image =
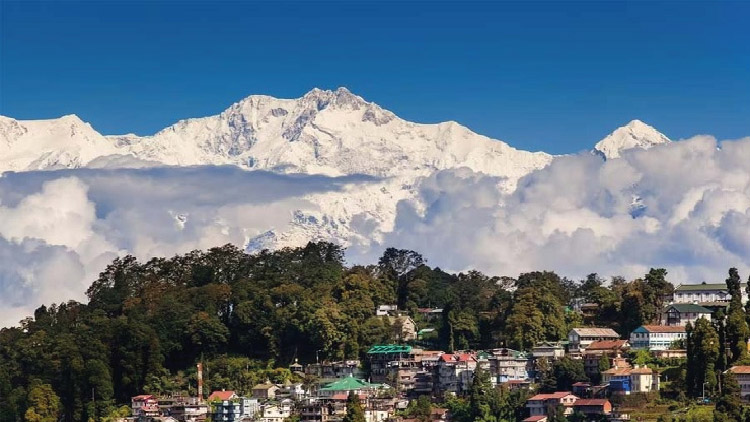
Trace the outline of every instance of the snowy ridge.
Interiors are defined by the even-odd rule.
[[[370,244],[392,230],[399,201],[414,199],[421,180],[436,171],[463,167],[501,178],[502,189],[514,191],[518,179],[549,164],[555,157],[547,153],[518,150],[501,141],[480,135],[455,122],[424,124],[410,122],[342,88],[333,91],[314,89],[298,99],[281,99],[260,95],[252,95],[232,105],[218,115],[182,120],[151,136],[121,135],[104,137],[74,115],[50,120],[22,121],[0,116],[0,172],[88,167],[136,167],[160,165],[233,165],[249,170],[265,170],[283,173],[321,174],[331,176],[362,174],[378,177],[378,181],[342,191],[308,195],[305,199],[314,206],[293,212],[290,228],[281,233],[271,230],[246,242],[248,249],[298,245],[311,240],[330,240],[345,244]],[[639,147],[644,149],[670,140],[643,122],[634,120],[596,144],[596,149],[607,158],[616,158],[623,149]],[[175,224],[182,228],[188,217],[175,210]],[[369,230],[357,230],[365,225]]]
[[[654,128],[639,120],[633,120],[626,125],[617,129],[600,141],[595,146],[595,150],[601,154],[607,159],[618,158],[622,151],[635,148],[648,149],[654,146],[671,142],[671,140]]]

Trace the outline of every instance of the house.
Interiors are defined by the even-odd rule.
[[[659,378],[658,373],[647,367],[642,367],[637,365],[633,368],[614,367],[602,372],[602,377],[603,383],[610,385],[610,391],[616,395],[629,395],[632,393],[643,393],[659,390]]]
[[[413,341],[417,339],[417,329],[416,324],[412,318],[407,315],[400,315],[396,316],[387,316],[392,326],[395,338],[400,341]]]
[[[437,369],[438,375],[438,384],[436,389],[444,393],[460,393],[469,391],[473,377],[473,375],[478,363],[475,355],[471,353],[462,352],[460,353],[445,353],[440,356]]]
[[[396,305],[379,305],[376,309],[376,316],[385,316],[398,311],[398,306]]]
[[[591,324],[595,323],[598,311],[599,311],[599,304],[595,303],[584,303],[580,306],[580,310],[584,324]]]
[[[159,416],[160,413],[157,399],[151,395],[140,395],[131,398],[131,411],[133,416],[140,418],[149,418]]]
[[[612,405],[608,399],[578,399],[573,406],[574,412],[579,412],[588,417],[598,415],[609,415],[612,411]]]
[[[703,283],[699,284],[685,284],[677,286],[674,291],[671,298],[673,303],[690,303],[721,302],[727,302],[731,301],[731,296],[725,283]],[[748,298],[746,292],[746,283],[741,283],[742,301],[743,304],[747,303]]]
[[[279,387],[273,384],[266,382],[266,383],[255,385],[252,389],[252,397],[263,400],[271,400],[275,398],[276,394],[279,390]]]
[[[424,321],[433,321],[442,318],[443,308],[418,308],[417,310],[418,314],[422,317]]]
[[[573,413],[573,406],[578,399],[578,397],[569,392],[557,392],[549,394],[538,394],[530,398],[526,402],[526,407],[529,411],[529,417],[548,415],[550,410],[554,411],[559,404],[565,407],[565,415],[569,415]]]
[[[203,400],[197,397],[181,397],[173,397],[173,401],[168,410],[168,414],[181,422],[201,422],[205,421],[209,412],[209,408],[207,404],[203,403]]]
[[[365,373],[361,370],[360,360],[345,360],[341,361],[335,361],[331,362],[327,361],[307,365],[304,372],[309,375],[313,375],[321,379],[338,379],[352,376],[356,378],[365,378]]]
[[[569,349],[571,351],[580,351],[589,346],[592,342],[602,340],[616,340],[621,337],[613,330],[609,328],[604,328],[592,327],[590,328],[574,328],[568,333]]]
[[[686,332],[684,326],[671,326],[649,325],[645,325],[635,329],[630,335],[630,344],[632,349],[665,350],[676,344],[676,342],[686,340]]]
[[[280,403],[282,404],[271,404],[261,405],[259,413],[258,421],[261,422],[285,422],[283,421],[291,416],[292,405],[288,404]]]
[[[249,398],[243,397],[240,399],[241,409],[241,414],[244,419],[244,417],[255,418],[259,414],[260,410],[260,400],[256,398]]]
[[[493,384],[503,384],[512,381],[522,381],[532,378],[533,361],[529,355],[524,352],[506,348],[492,349],[488,354],[489,370],[492,378]]]
[[[368,350],[367,355],[370,365],[370,372],[371,380],[376,383],[384,383],[389,382],[393,372],[398,370],[397,368],[402,361],[409,365],[415,360],[415,356],[410,345],[374,345]]]
[[[216,400],[212,402],[212,407],[211,418],[212,422],[237,422],[243,417],[242,413],[241,404],[239,401],[229,400]]]
[[[704,318],[710,322],[712,311],[700,305],[692,303],[675,303],[665,307],[661,317],[663,325],[672,326],[684,326],[688,323],[695,324],[698,319]]]
[[[231,390],[218,390],[212,392],[209,396],[207,402],[219,401],[228,401],[233,400],[238,398],[237,394]]]
[[[565,355],[565,349],[564,345],[560,342],[543,342],[538,344],[532,348],[532,357],[536,359],[540,358],[555,359],[562,359]]]
[[[583,352],[584,367],[586,374],[590,377],[595,376],[599,374],[599,363],[603,356],[606,356],[609,361],[609,367],[623,365],[627,362],[623,357],[625,351],[629,350],[629,344],[627,340],[604,340],[602,341],[596,341],[590,344]]]
[[[667,349],[665,350],[656,350],[652,351],[652,355],[656,358],[661,359],[667,359],[671,358],[682,359],[687,359],[687,349]]]
[[[750,366],[734,366],[727,370],[733,373],[740,387],[740,398],[746,402],[750,401]]]
[[[343,395],[345,396],[353,392],[354,394],[366,396],[375,395],[375,391],[386,387],[381,384],[375,384],[352,377],[342,379],[332,382],[323,387],[319,391],[319,396],[322,398],[329,398],[338,395]]]

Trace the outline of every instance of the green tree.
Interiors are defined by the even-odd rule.
[[[589,379],[585,372],[583,360],[579,359],[572,359],[567,356],[553,363],[554,376],[557,382],[557,391],[569,391],[574,383],[579,382],[584,382],[589,381]]]
[[[346,414],[343,419],[343,422],[366,422],[364,411],[359,398],[352,390],[348,396],[346,404]]]
[[[730,304],[726,322],[726,339],[729,349],[729,355],[727,364],[730,366],[735,362],[745,359],[747,356],[747,340],[750,335],[742,302],[741,283],[737,268],[729,268],[729,276],[726,280],[727,287],[729,292],[732,297]]]
[[[28,407],[25,414],[25,422],[57,422],[61,412],[61,406],[60,399],[55,392],[51,385],[42,383],[37,381],[32,385],[28,395]]]
[[[714,413],[715,421],[742,422],[743,408],[740,396],[740,387],[734,375],[730,372],[726,372],[722,377],[722,390],[721,394],[716,402],[716,407]]]
[[[716,368],[716,363],[718,359],[719,349],[719,338],[717,332],[707,320],[703,319],[699,319],[696,323],[694,328],[690,327],[688,338],[688,354],[687,367],[688,393],[693,396],[697,396],[702,394],[704,383],[708,394],[712,394],[717,385]]]

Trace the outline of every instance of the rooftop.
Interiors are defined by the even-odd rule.
[[[672,308],[676,310],[681,313],[685,313],[689,312],[696,313],[710,313],[712,311],[698,304],[688,303],[674,303],[666,307],[667,310]]]
[[[728,290],[728,289],[725,283],[706,283],[705,282],[698,284],[684,284],[680,285],[675,288],[675,292],[701,291],[709,290],[714,291]],[[746,287],[746,283],[742,283],[740,288],[744,289]]]
[[[569,391],[558,391],[558,392],[546,394],[538,394],[528,399],[529,400],[538,401],[538,400],[561,399],[568,396],[572,395],[573,394]]]
[[[750,366],[733,366],[728,370],[735,374],[750,374]]]
[[[412,347],[408,345],[375,345],[370,348],[367,353],[370,354],[377,354],[400,353],[409,353],[412,349]]]
[[[672,326],[650,325],[644,325],[634,330],[634,332],[643,332],[645,331],[651,333],[683,333],[686,331],[684,326]]]
[[[572,331],[576,332],[580,336],[603,336],[607,337],[620,338],[619,334],[613,330],[609,328],[591,327],[583,327],[579,328],[573,328]]]
[[[350,376],[331,383],[320,389],[322,391],[347,391],[367,389],[374,389],[379,388],[383,385],[379,384],[373,384]]]
[[[605,405],[609,403],[609,400],[605,399],[579,399],[575,402],[575,406],[601,406]]]

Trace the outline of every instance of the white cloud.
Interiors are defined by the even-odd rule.
[[[417,200],[400,203],[396,227],[383,244],[419,250],[435,265],[456,270],[476,268],[495,274],[513,275],[534,269],[549,269],[568,276],[580,277],[589,272],[611,275],[640,276],[652,266],[666,267],[676,283],[723,280],[728,267],[737,266],[747,277],[749,269],[750,235],[750,138],[719,143],[713,137],[701,136],[652,149],[626,151],[622,158],[606,161],[589,154],[558,158],[551,165],[521,179],[514,194],[503,195],[498,187],[500,180],[464,169],[437,172],[422,182]],[[357,251],[364,257],[368,251]]]
[[[750,270],[750,138],[720,143],[711,137],[702,136],[650,149],[625,151],[620,158],[607,161],[590,154],[563,157],[521,179],[515,192],[505,193],[503,180],[463,168],[436,172],[414,184],[415,198],[399,202],[392,231],[380,245],[355,242],[348,255],[351,262],[373,262],[387,245],[423,252],[431,264],[451,271],[475,268],[495,275],[515,275],[524,271],[546,269],[577,278],[591,272],[632,277],[644,274],[650,266],[666,267],[674,283],[724,280],[727,268],[735,265],[746,278]],[[100,271],[118,254],[131,253],[143,259],[156,255],[163,256],[230,243],[240,245],[272,228],[282,233],[294,217],[295,210],[316,211],[307,198],[316,197],[319,204],[326,192],[338,191],[333,207],[347,207],[340,197],[348,192],[370,192],[360,187],[374,179],[356,176],[341,178],[249,172],[230,167],[144,167],[136,169],[84,169],[4,174],[0,179],[0,325],[13,324],[41,304],[83,298],[83,292]],[[363,208],[348,225],[361,239],[373,238],[377,227]],[[367,207],[367,197],[359,198],[358,206]]]
[[[367,182],[363,177],[331,178],[319,176],[278,175],[264,172],[248,172],[228,167],[163,167],[132,169],[82,169],[42,172],[8,173],[0,177],[0,326],[15,324],[40,305],[72,299],[85,300],[84,292],[102,269],[118,255],[133,253],[141,259],[164,256],[231,243],[242,246],[250,239],[272,228],[283,232],[296,209],[313,207],[302,196],[311,193],[338,190],[349,183]]]

